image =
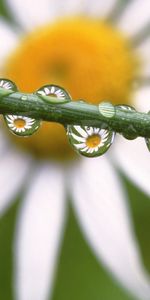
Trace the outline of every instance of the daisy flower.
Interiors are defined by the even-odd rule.
[[[80,154],[83,154],[89,157],[93,157],[99,156],[105,153],[113,142],[114,140],[115,133],[108,130],[107,130],[85,126],[68,126],[67,134],[68,134],[70,142],[74,147]]]
[[[141,139],[130,142],[120,137],[109,153],[102,157],[92,159],[76,157],[69,146],[64,129],[58,124],[43,123],[42,127],[36,134],[29,138],[22,138],[16,137],[1,129],[1,141],[0,146],[1,164],[0,187],[7,186],[7,190],[1,188],[0,205],[1,215],[4,213],[23,185],[27,187],[19,212],[14,243],[14,286],[15,300],[45,300],[52,291],[54,274],[64,229],[67,210],[66,195],[69,191],[75,211],[84,234],[96,257],[121,284],[138,299],[150,299],[150,282],[148,274],[143,267],[126,200],[126,195],[112,161],[146,192],[150,194],[149,175],[149,155],[144,143]],[[7,4],[11,10],[15,22],[10,25],[1,17],[0,22],[0,35],[1,39],[0,54],[0,69],[1,77],[12,79],[21,91],[33,92],[46,84],[54,84],[64,87],[71,95],[73,99],[84,99],[92,103],[98,103],[103,100],[108,100],[118,104],[122,103],[131,104],[139,109],[146,110],[150,93],[149,85],[145,86],[150,74],[149,47],[150,39],[146,35],[150,14],[150,2],[145,0],[125,1],[120,0],[98,1],[77,0],[70,1],[46,0],[32,1],[6,0]],[[15,130],[13,117],[9,117],[9,125]],[[96,132],[101,139],[105,138],[106,132]],[[87,147],[91,152],[91,140]],[[85,151],[86,138],[82,146]],[[27,126],[31,126],[31,122],[27,122]]]
[[[21,136],[25,134],[27,137],[29,132],[32,128],[34,126],[36,130],[40,127],[38,126],[35,127],[36,120],[34,119],[22,116],[12,115],[6,115],[5,117],[6,123],[7,121],[8,126],[12,132],[16,133],[21,134]]]

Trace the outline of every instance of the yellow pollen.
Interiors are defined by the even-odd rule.
[[[93,135],[88,137],[86,141],[86,146],[90,148],[94,148],[98,146],[100,144],[101,140],[100,136],[96,134]]]
[[[132,95],[132,83],[136,74],[138,65],[128,41],[115,29],[110,25],[104,22],[81,18],[75,18],[71,19],[65,19],[36,30],[23,38],[17,48],[7,61],[3,71],[3,76],[12,80],[16,83],[19,89],[24,92],[34,92],[43,85],[50,84],[60,85],[68,91],[73,99],[83,99],[91,103],[98,103],[103,100],[111,101],[115,103],[128,103]],[[43,157],[61,159],[72,157],[73,152],[70,147],[63,127],[58,124],[44,122],[42,128],[35,134],[31,137],[24,139],[17,138],[12,135],[10,136],[20,146],[38,156]],[[95,145],[93,140],[90,145]]]
[[[25,120],[21,119],[16,119],[15,121],[14,119],[14,124],[16,128],[24,128],[26,124]]]

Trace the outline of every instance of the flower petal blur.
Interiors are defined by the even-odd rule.
[[[71,179],[71,191],[73,195],[73,203],[80,223],[84,233],[88,241],[95,253],[97,257],[115,276],[121,283],[124,286],[138,299],[149,299],[150,293],[150,279],[146,273],[142,264],[131,221],[130,215],[121,183],[119,185],[119,179],[107,159],[104,156],[103,159],[83,160],[80,166],[75,169]],[[113,196],[115,190],[115,197]]]
[[[58,256],[60,247],[60,241],[62,236],[65,211],[65,200],[64,187],[65,189],[63,174],[62,170],[58,167],[51,165],[48,162],[43,165],[37,167],[31,179],[30,187],[25,197],[20,211],[14,247],[15,259],[15,273],[14,271],[16,300],[29,300],[33,299],[40,300],[45,300],[51,292],[56,264],[56,260]]]

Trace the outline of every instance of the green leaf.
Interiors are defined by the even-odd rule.
[[[5,0],[0,0],[0,16],[5,18],[7,21],[14,22],[13,18],[11,14],[11,12],[8,6],[7,5]]]
[[[13,298],[13,250],[14,230],[15,226],[17,209],[18,205],[18,201],[16,202],[15,202],[13,206],[9,208],[7,212],[5,213],[3,217],[0,218],[0,299],[8,300],[12,300]]]

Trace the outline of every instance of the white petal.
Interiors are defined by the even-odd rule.
[[[81,152],[86,146],[86,144],[84,143],[80,143],[82,144],[75,144],[73,145],[77,148],[75,149],[81,149]]]
[[[140,71],[143,76],[150,76],[150,38],[146,39],[136,50],[137,50],[137,54],[138,54],[141,61],[141,69]]]
[[[77,15],[83,13],[85,8],[85,2],[86,4],[87,0],[71,0],[73,1],[67,0],[62,0],[64,1],[56,0],[50,0],[50,4],[55,10],[55,17],[61,17],[61,18],[66,16]]]
[[[8,145],[8,143],[7,139],[6,139],[4,134],[0,128],[0,157],[4,154],[6,149],[7,149]]]
[[[58,255],[65,211],[64,183],[62,170],[47,163],[36,170],[35,174],[32,174],[32,182],[26,195],[21,210],[19,220],[17,227],[16,243],[14,251],[15,255],[15,262],[16,268],[15,272],[16,280],[15,278],[16,298],[18,300],[32,300],[30,299],[43,300],[48,299],[48,292],[51,292],[56,261]]]
[[[7,0],[7,2],[16,18],[17,18],[25,29],[30,30],[34,27],[39,26],[48,22],[53,21],[58,18],[66,16],[77,15],[88,15],[92,16],[103,17],[107,15],[111,10],[116,0],[102,1],[98,1],[94,0],[94,1],[84,0],[62,0],[64,1],[56,0],[39,0],[38,2],[35,0],[32,1],[28,0]]]
[[[31,166],[32,166],[31,161],[28,156],[20,154],[18,151],[6,143],[4,148],[1,149],[0,154],[0,207],[0,215],[4,213],[4,212],[9,206],[15,198],[17,194],[25,183]]]
[[[80,126],[74,126],[74,127],[76,130],[82,137],[87,138],[88,136],[87,132]]]
[[[57,6],[57,15],[63,17],[63,16],[80,15],[87,15],[95,17],[96,16],[100,18],[106,16],[111,10],[116,0],[101,1],[97,1],[95,0],[91,2],[90,0],[71,0],[73,1],[67,0],[62,1],[58,0],[53,0],[53,6],[54,4],[56,8]],[[51,4],[52,2],[52,0],[51,0]]]
[[[100,18],[106,16],[111,10],[116,0],[102,1],[93,1],[92,4],[90,0],[71,0],[73,1],[67,0],[62,1],[58,0],[55,0],[55,5],[57,5],[59,16],[64,16],[69,15],[67,16],[74,15],[87,15],[95,17],[95,16]]]
[[[119,180],[106,157],[102,158],[89,160],[83,160],[81,166],[76,168],[76,169],[72,175],[72,182],[71,186],[74,200],[73,201],[78,217],[84,232],[90,244],[97,256],[126,288],[138,298],[143,300],[150,299],[150,282],[146,273],[141,265],[138,249],[133,232],[129,213],[122,188]]]
[[[0,67],[1,67],[3,62],[11,52],[16,46],[18,41],[18,36],[16,32],[12,30],[12,29],[9,24],[7,24],[1,17],[0,20],[0,42],[1,40],[0,49]]]
[[[126,9],[124,14],[118,24],[121,30],[122,30],[126,33],[131,36],[132,35],[138,33],[138,31],[142,29],[142,27],[146,25],[147,22],[149,22],[150,16],[150,1],[144,0],[138,0],[134,1],[130,1],[130,2],[127,9]]]
[[[82,13],[88,14],[90,16],[94,17],[103,18],[107,16],[110,13],[114,6],[116,2],[116,0],[99,1],[93,0],[95,1],[88,0],[84,0],[86,1],[83,1]]]
[[[71,135],[75,140],[79,142],[83,142],[84,143],[85,142],[85,138],[79,136],[73,133],[71,133]]]
[[[17,0],[7,0],[8,5],[9,5],[14,16],[26,30],[31,30],[35,27],[42,25],[49,22],[55,18],[57,14],[57,9],[59,8],[55,4],[54,0],[37,0],[39,1],[33,0],[21,0],[23,1]]]
[[[150,195],[150,154],[143,139],[139,138],[133,141],[128,141],[122,138],[120,138],[116,144],[114,150],[114,156],[117,163],[120,167],[130,179],[132,179],[134,183],[138,185],[141,189],[149,195]]]
[[[137,110],[142,112],[146,112],[150,111],[150,87],[148,86],[146,87],[144,87],[136,90],[134,94],[134,100],[133,98],[134,104],[133,106],[137,109]]]

